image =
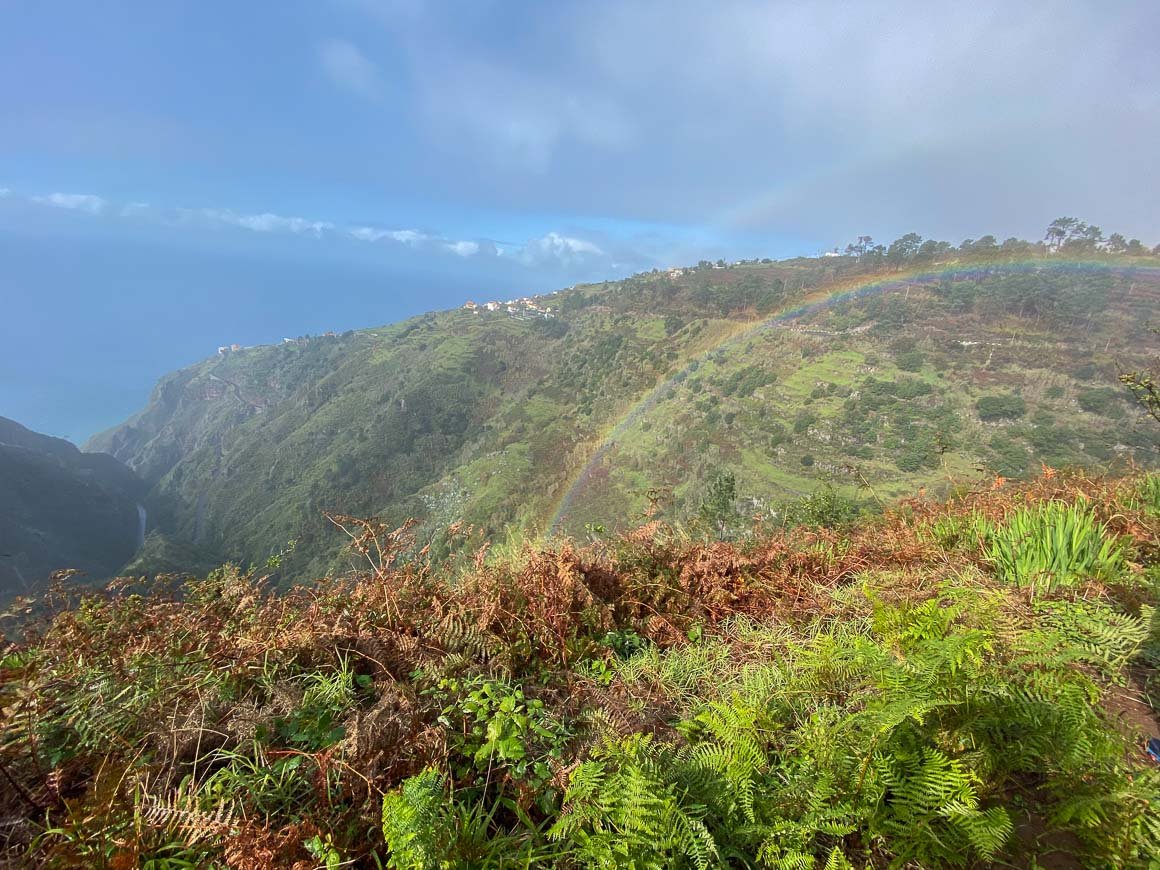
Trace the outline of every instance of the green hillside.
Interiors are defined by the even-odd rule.
[[[439,553],[491,540],[630,525],[646,515],[683,524],[696,516],[712,480],[731,475],[738,517],[775,516],[781,503],[825,485],[858,502],[885,501],[924,486],[937,492],[982,470],[1010,478],[1069,464],[1099,467],[1156,461],[1156,439],[1117,380],[1119,368],[1143,365],[1153,344],[1145,325],[1160,303],[1156,259],[1087,251],[1054,253],[1039,245],[1013,242],[965,249],[897,247],[839,257],[698,267],[573,288],[495,311],[460,309],[429,314],[389,326],[224,353],[162,379],[145,411],[91,442],[135,468],[150,484],[149,513],[166,537],[152,540],[135,568],[151,570],[150,554],[169,546],[193,547],[204,559],[257,562],[297,541],[283,565],[288,577],[311,577],[333,568],[341,541],[322,512],[420,520],[419,536]],[[464,525],[453,543],[443,530],[455,522]]]
[[[136,551],[144,519],[139,513],[138,503],[144,494],[144,484],[126,467],[108,455],[81,452],[68,441],[35,433],[13,421],[0,417],[0,603],[17,594],[43,592],[52,571],[73,568],[101,580],[113,576]]]

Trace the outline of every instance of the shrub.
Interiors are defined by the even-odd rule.
[[[794,421],[793,430],[794,434],[804,434],[820,419],[814,411],[804,410],[797,414]]]
[[[1119,416],[1124,410],[1123,398],[1118,391],[1108,388],[1094,388],[1081,391],[1077,397],[1078,404],[1086,412],[1108,417]]]
[[[917,378],[900,378],[895,384],[895,394],[898,398],[907,400],[927,395],[933,392],[933,388],[926,382]]]
[[[769,434],[769,444],[771,448],[775,448],[788,440],[788,433],[785,426],[779,422],[775,422],[766,427]]]
[[[563,746],[570,735],[562,723],[553,718],[539,699],[527,699],[520,688],[502,681],[478,678],[467,680],[443,679],[433,694],[444,701],[439,721],[451,726],[453,752],[462,762],[454,772],[460,781],[471,775],[472,770],[483,773],[500,771],[514,782],[539,790],[546,786],[550,776],[549,763],[561,757]]]
[[[901,353],[896,356],[896,364],[901,370],[909,372],[915,372],[920,370],[925,362],[925,356],[922,352],[915,350]]]
[[[990,446],[994,453],[994,470],[999,474],[1006,477],[1019,477],[1026,473],[1029,460],[1028,453],[1022,444],[1002,434],[998,434],[990,440]]]
[[[742,519],[737,507],[736,476],[730,471],[724,470],[717,473],[707,487],[699,508],[699,519],[715,532],[717,537],[727,539]]]
[[[928,436],[914,439],[907,443],[901,451],[896,461],[897,467],[902,471],[910,473],[926,468],[933,468],[938,466],[938,453],[932,440]]]
[[[1016,419],[1023,416],[1026,412],[1026,403],[1021,397],[1011,394],[995,396],[985,396],[978,399],[976,403],[976,410],[980,419],[987,422]]]
[[[831,485],[827,484],[808,495],[787,503],[780,508],[784,523],[787,527],[802,526],[813,528],[837,528],[850,522],[857,517],[860,509],[858,503],[841,495]]]

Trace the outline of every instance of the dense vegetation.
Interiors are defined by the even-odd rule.
[[[80,597],[61,588],[33,605],[20,637],[9,641],[0,658],[0,812],[10,853],[32,866],[181,868],[548,866],[590,867],[1147,866],[1160,852],[1159,769],[1142,751],[1140,738],[1159,732],[1160,476],[1140,473],[1114,480],[1047,471],[1027,485],[994,479],[943,504],[921,496],[853,524],[843,499],[826,489],[721,541],[689,536],[660,521],[580,547],[563,538],[494,560],[483,547],[459,569],[437,562],[410,530],[333,515],[364,570],[309,589],[272,595],[269,574],[226,566],[201,579],[128,581]],[[729,518],[733,481],[722,472],[703,505],[707,535]]]
[[[463,310],[432,313],[397,325],[232,352],[166,377],[143,413],[91,443],[130,464],[149,484],[150,537],[131,573],[188,570],[229,560],[256,564],[296,543],[282,560],[282,580],[306,579],[345,567],[323,511],[376,515],[393,525],[415,516],[434,555],[467,554],[487,540],[499,545],[556,530],[580,535],[593,524],[626,529],[646,516],[682,526],[697,518],[718,474],[733,474],[736,516],[774,518],[783,504],[826,485],[861,503],[898,498],[924,487],[937,493],[984,468],[1010,478],[1035,474],[1042,465],[1109,469],[1156,460],[1156,438],[1118,378],[1123,370],[1146,378],[1153,339],[1145,326],[1160,302],[1155,256],[1138,244],[1067,218],[1053,225],[1042,244],[984,237],[954,246],[909,235],[885,247],[863,237],[842,256],[779,262],[754,261],[639,274],[623,281],[581,286],[537,299],[554,317]],[[886,281],[882,291],[830,303],[834,292]],[[457,520],[465,524],[459,538],[441,532]]]

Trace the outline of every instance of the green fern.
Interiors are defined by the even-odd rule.
[[[382,829],[389,851],[388,866],[402,870],[436,870],[441,866],[448,847],[445,840],[446,812],[446,780],[440,772],[430,768],[405,780],[401,787],[384,796],[382,807]]]
[[[1143,605],[1137,617],[1118,612],[1105,603],[1080,601],[1068,602],[1039,602],[1035,611],[1047,626],[1059,633],[1062,642],[1083,653],[1082,659],[1101,668],[1108,677],[1115,677],[1149,638],[1155,611],[1151,606]]]
[[[683,866],[705,868],[721,863],[719,846],[703,820],[709,808],[682,792],[678,784],[683,774],[695,778],[696,772],[680,771],[681,759],[668,747],[640,734],[620,743],[605,746],[573,773],[565,798],[565,811],[549,833],[550,838],[574,844],[579,861],[590,866],[659,868]]]

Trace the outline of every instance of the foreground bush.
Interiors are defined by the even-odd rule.
[[[451,574],[416,556],[406,533],[340,517],[369,573],[275,596],[256,575],[227,566],[204,579],[118,586],[73,600],[62,592],[39,603],[0,661],[0,814],[11,855],[32,866],[269,868],[335,866],[788,867],[1025,865],[1071,853],[1088,866],[1145,866],[1160,850],[1157,769],[1140,750],[1140,738],[1160,733],[1147,698],[1160,641],[1155,613],[1157,532],[1151,477],[1109,481],[1045,478],[1029,486],[968,492],[948,505],[916,500],[844,534],[825,529],[758,529],[746,544],[700,544],[658,524],[584,550],[564,542],[494,565],[480,552],[473,567]]]

